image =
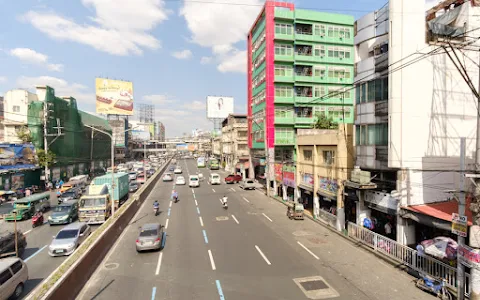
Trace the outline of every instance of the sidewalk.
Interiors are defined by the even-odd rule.
[[[386,299],[393,300],[416,299],[433,299],[436,298],[416,288],[414,282],[415,278],[387,263],[370,252],[353,243],[323,226],[308,218],[302,221],[289,220],[286,216],[286,207],[277,200],[270,198],[256,190],[255,195],[250,196],[252,209],[260,214],[265,213],[274,221],[267,224],[293,247],[298,248],[297,240],[313,252],[319,258],[318,262],[324,266],[341,275],[355,286],[365,293],[368,298],[382,300]],[[317,263],[313,258],[311,263]]]

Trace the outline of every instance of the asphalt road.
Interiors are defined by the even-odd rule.
[[[434,299],[416,288],[410,277],[388,265],[364,250],[357,248],[340,237],[308,219],[301,221],[288,220],[285,215],[286,210],[283,205],[257,191],[243,191],[236,185],[207,185],[209,169],[202,169],[205,179],[199,188],[192,189],[187,186],[176,186],[171,182],[158,182],[142,207],[76,299],[230,299],[244,300],[249,299],[379,299]],[[142,253],[136,253],[135,242],[141,224],[159,222],[166,227],[167,237],[165,248],[161,251]],[[186,178],[197,171],[195,160],[179,160]],[[155,217],[152,208],[153,199],[159,199],[161,214]],[[170,195],[174,187],[178,191],[180,202],[171,203]],[[228,211],[222,208],[220,198],[227,194],[229,206]],[[225,176],[223,171],[214,171]]]

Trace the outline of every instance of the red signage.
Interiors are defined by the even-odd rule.
[[[276,163],[274,164],[275,180],[278,182],[282,182],[282,164]]]

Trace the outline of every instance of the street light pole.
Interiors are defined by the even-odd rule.
[[[14,225],[15,241],[15,252],[17,258],[18,256],[18,242],[17,225],[17,213],[18,212],[14,211]]]
[[[144,158],[143,162],[144,176],[144,183],[146,183],[147,179],[146,164],[145,166],[146,156],[146,141],[144,144]]]

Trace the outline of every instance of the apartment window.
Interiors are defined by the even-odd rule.
[[[324,77],[326,72],[326,68],[322,66],[315,66],[314,69],[314,76],[317,77]]]
[[[351,35],[351,31],[350,28],[344,27],[339,29],[339,37],[343,38],[350,39]]]
[[[325,36],[326,34],[326,26],[321,24],[315,24],[314,27],[314,34],[318,36]]]
[[[15,112],[20,112],[20,106],[17,105],[13,105],[12,109],[14,113]]]
[[[293,112],[291,108],[289,107],[276,107],[275,110],[275,117],[282,118],[292,118],[293,116]]]
[[[348,40],[351,36],[351,29],[347,27],[331,26],[329,26],[328,31],[328,37],[337,38],[348,38]]]
[[[289,86],[275,86],[275,96],[278,97],[293,97],[293,88]]]
[[[361,86],[361,103],[365,103],[366,101],[366,83],[362,83]]]
[[[348,58],[348,60],[351,56],[351,50],[350,48],[342,47],[329,47],[328,50],[328,57],[335,58]]]
[[[366,125],[356,126],[356,145],[384,146],[388,145],[388,123],[380,123],[378,124],[370,124]]]
[[[293,72],[293,68],[292,66],[282,65],[275,65],[275,75],[278,76],[292,76]]]
[[[266,90],[263,90],[257,94],[256,95],[252,97],[252,103],[255,105],[257,105],[265,101],[266,96],[265,91]]]
[[[313,159],[313,151],[311,150],[303,150],[303,157],[305,161],[312,161]]]
[[[326,116],[326,107],[324,106],[315,106],[314,109],[314,115],[317,116]]]
[[[237,137],[239,138],[243,138],[247,137],[247,131],[238,131],[237,133]]]
[[[245,150],[249,149],[246,147],[249,145],[243,144],[238,144],[237,147],[237,149],[241,151],[241,150]]]
[[[293,140],[294,138],[295,133],[293,128],[275,128],[275,139],[282,139],[289,140]]]
[[[388,99],[388,77],[384,78],[378,79],[376,79],[374,84],[375,86],[375,101],[389,100]]]
[[[325,86],[314,86],[314,97],[318,98],[320,97],[324,97],[326,94],[326,90]]]
[[[328,108],[328,116],[331,117],[336,120],[340,120],[349,119],[351,115],[351,109],[350,107],[340,106],[332,106]]]
[[[293,32],[293,28],[292,24],[284,24],[276,23],[275,26],[275,33],[282,34],[286,34],[291,35]]]
[[[315,45],[314,48],[314,54],[315,56],[324,57],[325,55],[325,46],[319,45]]]
[[[296,117],[303,118],[312,118],[313,116],[313,108],[311,107],[295,107],[295,111]]]
[[[324,151],[326,150],[322,151],[323,159],[324,164],[327,165],[333,165],[335,162],[335,151],[330,150]]]
[[[293,55],[293,45],[283,44],[275,44],[275,55],[287,55],[285,56]]]
[[[375,82],[374,80],[367,82],[367,98],[366,102],[371,102],[375,100],[375,91],[376,93],[375,86]]]
[[[349,78],[351,77],[351,73],[350,70],[351,69],[330,67],[328,71],[328,76],[331,78]]]
[[[350,89],[343,88],[339,87],[329,87],[328,90],[328,94],[329,98],[350,99]]]

